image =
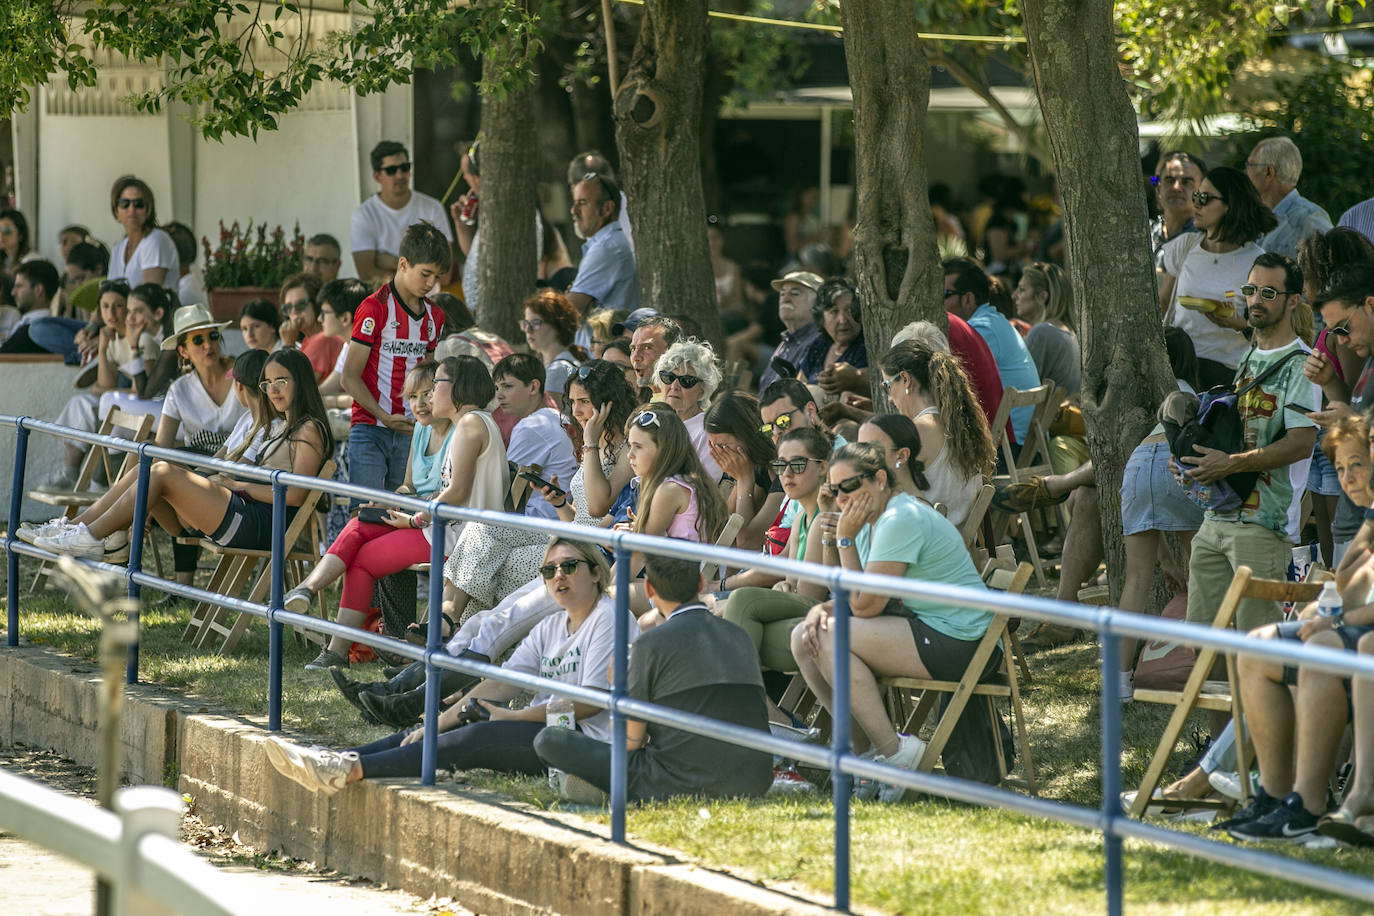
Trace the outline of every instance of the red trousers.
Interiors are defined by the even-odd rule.
[[[418,563],[430,562],[431,546],[422,529],[398,529],[389,525],[360,522],[355,518],[349,521],[328,551],[346,564],[340,607],[365,613],[371,606],[375,581]]]

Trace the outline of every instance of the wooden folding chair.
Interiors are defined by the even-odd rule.
[[[542,467],[538,464],[523,466],[518,466],[513,462],[508,462],[508,475],[510,479],[510,486],[505,497],[505,510],[514,514],[524,514],[527,503],[533,492],[531,482],[519,476],[520,472],[527,471],[542,476]]]
[[[990,483],[985,483],[971,504],[966,518],[960,529],[965,545],[972,552],[978,543],[981,532],[983,520],[987,513],[996,488]]]
[[[261,602],[268,592],[271,580],[271,551],[223,547],[207,538],[199,542],[202,548],[221,557],[205,590],[229,596],[238,595],[251,578],[252,586],[245,598],[251,602]],[[286,578],[285,589],[297,585],[306,562],[317,562],[320,555],[320,524],[314,508],[323,494],[318,490],[308,490],[305,498],[286,529],[284,542],[287,546],[283,573]],[[217,634],[225,639],[219,649],[220,655],[231,652],[251,622],[253,616],[203,601],[194,608],[183,638],[199,647],[209,646]],[[334,461],[325,462],[318,475],[325,480],[333,479]]]
[[[1251,748],[1245,727],[1233,656],[1226,655],[1227,681],[1207,680],[1216,661],[1217,649],[1203,648],[1198,651],[1192,671],[1182,690],[1134,689],[1134,701],[1173,705],[1174,709],[1140,785],[1129,812],[1132,817],[1141,817],[1152,801],[1170,757],[1191,713],[1196,709],[1229,712],[1235,725],[1238,772],[1248,774],[1251,768]],[[1238,567],[1213,621],[1213,629],[1231,628],[1239,603],[1247,598],[1280,602],[1308,602],[1316,599],[1322,587],[1320,583],[1302,583],[1254,578],[1250,567]],[[1230,807],[1231,801],[1188,800],[1187,807]],[[1242,805],[1248,802],[1250,793],[1248,779],[1241,779]]]
[[[1007,698],[1012,712],[1014,735],[1021,761],[1024,788],[1032,795],[1036,794],[1033,766],[1012,644],[1007,630],[1008,616],[997,614],[990,623],[962,677],[957,682],[927,678],[880,678],[879,685],[886,690],[889,712],[899,732],[916,735],[933,711],[941,694],[949,694],[949,702],[940,716],[917,768],[919,772],[932,772],[967,704],[975,696],[983,697],[993,721],[999,721],[995,700],[999,697]],[[1002,577],[1003,570],[997,570],[994,578],[1008,593],[1021,594],[1033,573],[1030,564],[1023,563],[1008,577]],[[1003,653],[999,674],[987,680],[979,678],[1000,643]],[[999,768],[1003,781],[1011,781],[1000,739],[995,742]]]
[[[994,476],[994,485],[1005,485],[1027,481],[1034,476],[1044,476],[1052,473],[1046,417],[1052,401],[1057,408],[1056,396],[1059,389],[1050,382],[1024,391],[1007,386],[991,428],[998,439],[1007,473]],[[1024,407],[1032,408],[1032,415],[1025,441],[1022,445],[1019,455],[1014,455],[1006,430],[1011,410]],[[1035,541],[1035,534],[1029,515],[1023,512],[1018,519],[1038,584],[1043,588],[1046,584],[1043,567]],[[1067,530],[1068,522],[1067,511],[1061,504],[1058,508],[1061,525]]]

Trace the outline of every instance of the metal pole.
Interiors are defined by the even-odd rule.
[[[286,490],[279,478],[281,471],[273,474],[273,521],[271,537],[271,570],[268,618],[269,622],[269,731],[280,731],[281,725],[283,656],[282,635],[283,626],[276,616],[284,607],[285,546],[286,508]]]
[[[146,455],[146,443],[139,447],[139,462],[134,513],[130,532],[131,544],[128,591],[130,598],[137,599],[139,595],[139,587],[132,579],[136,557],[141,567],[143,534],[147,524],[147,507],[151,459]],[[139,652],[139,618],[141,603],[135,599],[128,608],[128,619],[133,623],[133,636],[129,644],[125,676],[126,683],[133,685],[138,682]]]
[[[1102,827],[1104,834],[1104,876],[1106,895],[1106,909],[1108,916],[1122,916],[1122,841],[1113,832],[1114,822],[1122,816],[1120,800],[1121,790],[1121,705],[1119,695],[1119,674],[1121,650],[1119,637],[1103,628],[1101,653],[1102,665],[1101,699],[1102,713]]]
[[[831,686],[833,701],[832,720],[832,790],[835,815],[834,842],[834,908],[842,912],[850,912],[850,796],[852,777],[839,770],[841,757],[851,752],[849,599],[847,590],[835,587],[833,594],[832,642],[834,649],[833,677]]]
[[[135,602],[129,601],[122,604],[130,619],[127,623],[111,620],[109,613],[122,603],[118,601],[103,609],[105,613],[100,644],[102,677],[99,703],[100,741],[97,790],[97,802],[102,807],[113,811],[113,798],[119,782],[120,758],[120,719],[122,707],[123,691],[120,681],[120,666],[129,648],[136,643],[137,625],[133,620],[137,606]],[[100,916],[111,912],[113,886],[105,878],[97,878],[95,911]]]
[[[614,19],[612,12],[613,0],[602,0],[602,14],[607,53],[608,79],[608,87],[613,104],[618,91],[619,87],[619,74]]]
[[[437,723],[440,699],[440,673],[432,661],[432,654],[441,649],[442,597],[443,569],[447,522],[436,517],[440,504],[436,499],[430,506],[431,549],[429,581],[430,588],[427,637],[425,707],[423,727],[421,785],[433,786],[436,780],[437,754]]]
[[[19,643],[19,556],[12,548],[20,523],[20,515],[23,496],[26,458],[29,433],[22,418],[17,423],[17,435],[7,529],[7,646],[16,648]]]
[[[615,551],[616,582],[612,695],[615,700],[625,697],[626,677],[628,661],[628,636],[627,615],[629,611],[631,553],[617,540]],[[626,745],[626,721],[624,715],[613,705],[611,709],[611,770],[610,779],[611,815],[611,837],[613,842],[625,843],[625,812],[627,800],[627,775],[628,753]]]

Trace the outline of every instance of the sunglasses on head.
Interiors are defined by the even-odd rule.
[[[584,380],[588,378],[596,368],[594,360],[578,367],[574,376],[580,380]]]
[[[211,342],[219,342],[222,338],[221,333],[217,330],[212,330],[205,334],[198,333],[190,335],[185,338],[185,343],[195,346],[202,346],[207,340]]]
[[[127,296],[130,291],[130,287],[127,281],[123,279],[114,279],[112,280],[102,280],[98,287],[98,293],[102,295],[107,292],[114,292],[121,295]]]
[[[834,496],[838,491],[847,494],[853,493],[861,487],[864,480],[875,476],[871,473],[863,473],[842,480],[834,484],[828,485],[829,495]]]
[[[557,572],[561,572],[566,576],[572,576],[580,565],[588,562],[584,559],[568,559],[555,564],[546,564],[539,567],[539,573],[544,580],[552,580]]]
[[[1280,295],[1289,295],[1290,291],[1277,289],[1268,286],[1258,287],[1253,284],[1245,284],[1240,287],[1241,294],[1247,298],[1255,296],[1257,293],[1263,300],[1273,300]]]
[[[679,383],[683,389],[690,389],[695,387],[702,382],[701,378],[694,375],[686,374],[677,374],[663,369],[659,374],[660,381],[666,386],[670,386],[675,382]]]
[[[765,435],[769,435],[776,430],[778,432],[786,432],[793,424],[792,415],[798,411],[795,409],[778,415],[771,423],[767,422],[763,423],[760,427],[760,432]]]
[[[634,418],[634,423],[641,428],[648,428],[650,427],[661,428],[661,420],[657,412],[650,410],[643,411]]]
[[[1225,203],[1225,199],[1220,195],[1215,193],[1203,191],[1194,191],[1191,195],[1191,199],[1196,206],[1202,207],[1207,206],[1210,202],[1214,200]]]
[[[801,457],[789,460],[777,459],[769,461],[769,466],[775,475],[781,475],[785,471],[789,471],[794,474],[801,474],[805,472],[810,462],[824,463],[822,459],[807,457]]]
[[[120,197],[117,202],[118,209],[127,209],[131,207],[140,210],[145,209],[147,205],[143,198],[126,198]]]
[[[411,163],[407,161],[402,163],[383,167],[379,170],[389,176],[393,176],[399,172],[403,174],[408,174],[412,167]]]

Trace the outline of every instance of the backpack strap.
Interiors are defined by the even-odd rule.
[[[1286,355],[1265,370],[1258,376],[1242,388],[1236,392],[1238,398],[1267,380],[1290,361],[1292,357],[1300,355],[1306,357],[1307,353],[1300,348]],[[1253,355],[1254,348],[1250,351]],[[1248,364],[1249,355],[1246,360]]]

